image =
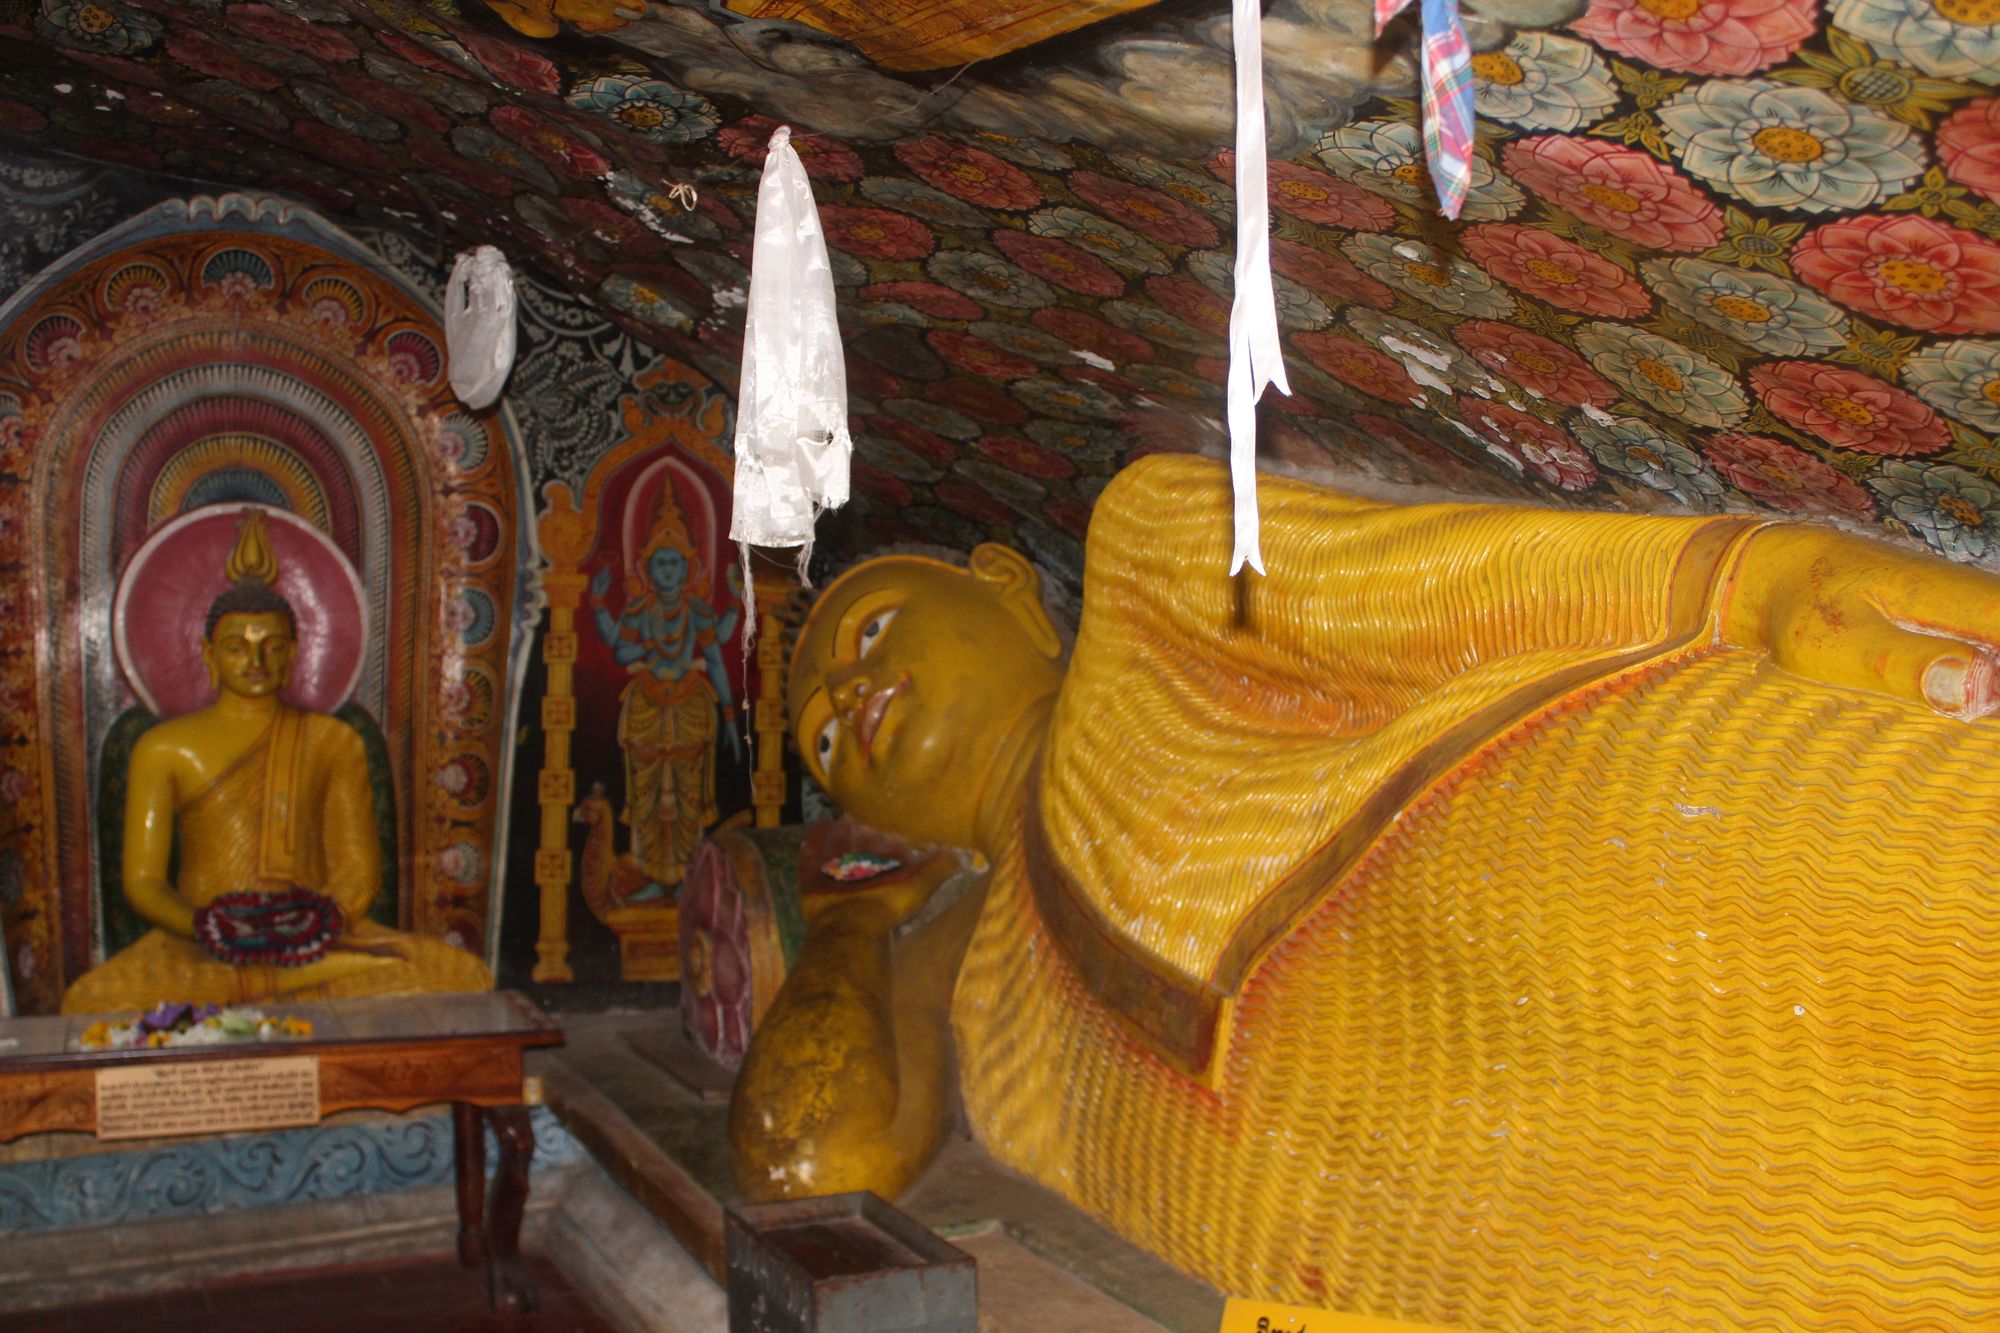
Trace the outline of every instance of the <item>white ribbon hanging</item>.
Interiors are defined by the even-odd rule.
[[[785,125],[771,135],[759,190],[739,386],[731,540],[737,541],[745,572],[745,648],[755,634],[755,612],[749,561],[749,545],[799,547],[798,571],[804,582],[819,511],[844,505],[848,497],[851,442],[848,433],[844,357],[835,314],[835,297],[825,240],[808,178]]]
[[[1236,574],[1246,563],[1263,574],[1256,489],[1256,404],[1267,384],[1290,396],[1283,365],[1270,263],[1269,220],[1260,7],[1258,0],[1234,0],[1232,32],[1235,58],[1236,129],[1235,178],[1237,226],[1233,300],[1230,323],[1230,362],[1227,386],[1231,474],[1234,503],[1234,548],[1229,573]]]
[[[488,244],[457,255],[446,289],[444,318],[450,386],[463,405],[478,411],[498,398],[514,361],[516,347],[515,294],[511,271],[502,252]]]

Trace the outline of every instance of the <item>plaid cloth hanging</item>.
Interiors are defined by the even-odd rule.
[[[1469,46],[1460,19],[1457,0],[1422,0],[1423,58],[1423,129],[1426,151],[1442,214],[1449,219],[1458,218],[1469,188],[1474,127],[1474,94],[1471,79]],[[1410,0],[1374,0],[1376,38],[1388,22],[1409,5]]]

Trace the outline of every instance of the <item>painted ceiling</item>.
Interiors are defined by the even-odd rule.
[[[1000,537],[1073,571],[1091,500],[1119,464],[1143,452],[1219,446],[1232,252],[1230,29],[1224,4],[977,0],[0,0],[0,130],[80,157],[301,196],[337,218],[398,227],[439,251],[483,241],[600,307],[629,331],[734,385],[758,166],[772,127],[793,124],[834,252],[858,450],[848,545]],[[1469,13],[1480,129],[1471,196],[1457,224],[1438,219],[1421,156],[1407,22],[1376,44],[1356,0],[1272,0],[1265,19],[1275,266],[1293,398],[1266,400],[1264,452],[1281,461],[1493,494],[1632,508],[1749,508],[1837,517],[1988,565],[2000,560],[2000,0],[1520,0]]]

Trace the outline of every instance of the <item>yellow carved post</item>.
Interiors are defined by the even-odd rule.
[[[540,893],[540,929],[533,980],[538,983],[568,983],[575,980],[568,961],[567,916],[571,863],[569,847],[570,811],[575,799],[575,778],[570,759],[571,736],[575,727],[574,668],[577,644],[574,616],[588,582],[578,569],[587,552],[589,533],[567,484],[552,481],[543,489],[547,506],[537,523],[538,540],[549,564],[543,578],[549,621],[542,652],[547,674],[540,715],[545,744],[537,790],[540,813],[540,841],[534,864],[534,877]]]
[[[787,721],[784,687],[787,662],[784,626],[780,616],[797,584],[790,578],[759,571],[753,576],[756,603],[761,612],[757,633],[758,697],[752,709],[757,746],[751,785],[756,827],[775,827],[780,823],[786,788],[783,764],[783,747]]]

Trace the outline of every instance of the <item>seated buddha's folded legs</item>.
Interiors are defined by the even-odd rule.
[[[73,983],[64,995],[64,1013],[114,1013],[165,1001],[224,1005],[271,999],[306,1000],[400,993],[485,990],[493,978],[481,960],[448,944],[391,930],[365,921],[350,931],[327,957],[300,967],[237,966],[220,962],[192,941],[157,929]]]

